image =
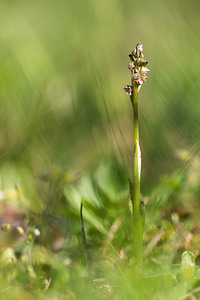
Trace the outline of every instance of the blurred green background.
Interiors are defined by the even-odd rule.
[[[122,90],[123,86],[130,83],[130,74],[127,68],[129,60],[128,55],[139,41],[143,43],[145,57],[149,62],[149,78],[139,94],[140,108],[140,129],[143,160],[143,178],[145,191],[158,180],[160,175],[172,171],[180,163],[176,156],[177,149],[186,149],[195,153],[199,151],[199,122],[200,108],[198,96],[200,84],[199,79],[199,39],[199,11],[200,5],[198,1],[137,1],[121,0],[97,1],[93,0],[75,1],[50,0],[30,1],[1,1],[0,20],[0,97],[1,104],[0,154],[2,184],[12,178],[11,171],[21,174],[25,181],[49,169],[54,165],[69,170],[77,169],[83,171],[93,164],[97,164],[106,157],[117,157],[117,161],[123,165],[128,172],[131,163],[132,143],[132,114],[129,100]]]
[[[126,218],[127,210],[128,179],[131,175],[133,122],[130,100],[123,90],[124,85],[130,84],[129,54],[138,42],[143,43],[145,59],[149,61],[148,67],[150,71],[147,82],[143,85],[139,94],[140,133],[142,154],[142,192],[145,197],[151,195],[165,204],[175,192],[196,183],[194,194],[179,194],[178,198],[198,201],[199,186],[200,114],[199,94],[200,86],[200,61],[199,57],[200,41],[200,1],[164,0],[142,1],[120,0],[56,0],[14,1],[0,0],[0,200],[11,200],[12,206],[2,203],[1,208],[0,221],[16,221],[19,211],[26,216],[32,213],[41,231],[41,243],[50,248],[60,249],[59,239],[65,231],[68,249],[76,256],[77,243],[73,238],[73,234],[80,233],[79,205],[82,199],[84,206],[84,217],[88,222],[86,226],[89,242],[99,246],[115,221],[123,223],[120,218]],[[127,229],[121,231],[114,244],[124,239],[123,245],[131,242],[127,238],[128,224]],[[172,231],[173,226],[166,223],[166,230]],[[150,213],[153,221],[155,206]],[[175,174],[169,178],[163,176],[171,173]],[[69,223],[72,236],[68,237]],[[190,168],[188,177],[183,173]],[[63,261],[56,267],[63,268]],[[162,185],[155,189],[161,179]],[[49,230],[48,223],[54,223]],[[34,216],[42,216],[40,221]],[[110,243],[109,238],[105,247]],[[13,209],[17,205],[21,208]],[[147,233],[145,242],[149,238]],[[169,246],[165,250],[169,253]]]

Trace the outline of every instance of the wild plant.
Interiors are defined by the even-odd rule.
[[[139,130],[138,107],[138,94],[140,90],[142,85],[147,79],[146,73],[150,71],[146,66],[149,62],[144,59],[143,49],[143,45],[140,43],[138,43],[135,48],[129,56],[131,62],[129,63],[128,67],[131,72],[131,85],[126,85],[124,88],[125,91],[130,97],[133,113],[134,136],[133,141],[134,146],[132,168],[132,180],[129,180],[129,191],[131,207],[131,211],[133,219],[133,236],[135,259],[138,264],[142,264],[142,255],[143,251],[142,242],[144,222],[144,213],[143,204],[140,191],[141,165],[141,154],[139,140]]]

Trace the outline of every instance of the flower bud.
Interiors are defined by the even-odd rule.
[[[16,228],[19,234],[23,235],[24,233],[24,231],[22,227],[20,226],[19,226]]]
[[[139,42],[136,46],[135,52],[136,50],[136,56],[139,58],[143,58],[144,57],[143,52],[143,45],[140,43]]]

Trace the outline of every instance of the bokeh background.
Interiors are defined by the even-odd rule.
[[[148,1],[113,0],[89,0],[79,1],[73,0],[7,1],[1,0],[0,19],[0,166],[1,189],[5,190],[15,187],[22,188],[26,206],[37,213],[46,209],[53,210],[57,203],[52,190],[48,190],[44,182],[63,175],[66,182],[75,180],[88,172],[93,173],[98,169],[100,179],[106,176],[103,170],[109,165],[118,175],[124,187],[128,187],[127,179],[131,171],[132,139],[132,114],[130,102],[122,87],[130,82],[130,73],[127,67],[129,62],[128,54],[132,51],[138,41],[143,43],[145,57],[149,62],[149,78],[142,88],[139,94],[140,124],[140,133],[143,162],[142,173],[142,193],[148,196],[160,180],[162,176],[186,167],[187,163],[181,159],[182,153],[188,153],[192,156],[199,156],[199,124],[200,108],[199,99],[200,79],[200,61],[199,57],[200,37],[199,1],[160,0]],[[8,198],[13,196],[8,193]]]
[[[0,0],[0,225],[7,223],[23,227],[26,233],[36,228],[41,231],[33,246],[15,230],[8,232],[0,231],[0,263],[3,270],[0,274],[0,289],[8,292],[6,299],[48,299],[26,292],[30,289],[40,291],[53,290],[51,299],[60,299],[60,293],[67,295],[65,299],[83,299],[82,295],[92,299],[102,299],[101,281],[99,284],[99,298],[95,298],[90,294],[94,287],[87,275],[85,256],[94,256],[94,278],[108,277],[114,284],[107,285],[114,288],[113,299],[119,299],[117,295],[123,295],[123,299],[134,298],[139,286],[143,287],[143,283],[137,284],[127,267],[133,264],[131,220],[128,208],[128,179],[131,175],[133,144],[133,124],[130,100],[123,90],[124,85],[130,84],[129,55],[139,41],[143,44],[145,59],[149,61],[148,79],[139,92],[139,107],[140,139],[142,154],[142,176],[141,189],[147,209],[144,239],[144,257],[151,268],[171,265],[180,261],[181,254],[186,250],[191,250],[200,258],[199,246],[200,228],[199,224],[200,162],[200,101],[200,60],[199,56],[200,42],[200,2],[196,0],[154,0],[150,1],[112,0],[33,0]],[[155,283],[159,296],[165,282],[167,299],[174,299],[175,288],[169,289],[168,278]],[[83,202],[83,213],[88,249],[81,240],[80,206]],[[148,296],[153,287],[151,280],[145,292]],[[117,268],[124,262],[125,268]],[[171,291],[172,297],[167,296]]]

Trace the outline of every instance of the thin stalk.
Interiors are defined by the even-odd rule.
[[[83,248],[85,251],[87,263],[88,265],[90,257],[89,254],[88,247],[86,238],[84,225],[83,214],[83,205],[81,201],[80,210],[80,216],[81,232],[81,240]]]
[[[143,227],[143,218],[141,212],[140,189],[141,162],[141,155],[139,143],[139,135],[138,112],[138,89],[135,85],[133,79],[132,81],[133,91],[131,97],[131,101],[133,110],[134,124],[134,141],[133,164],[133,170],[132,168],[133,176],[133,183],[132,187],[133,189],[131,193],[131,197],[133,213],[132,212],[133,218],[133,232],[134,252],[135,254],[136,264],[142,265],[143,247],[142,248]]]

